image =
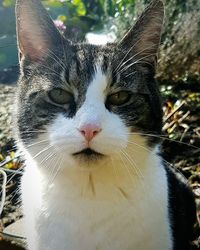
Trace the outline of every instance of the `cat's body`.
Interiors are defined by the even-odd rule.
[[[170,227],[168,210],[167,181],[165,170],[161,167],[161,162],[159,158],[155,153],[149,154],[145,152],[140,152],[135,160],[143,175],[145,182],[136,175],[131,176],[123,171],[124,166],[120,159],[113,159],[113,165],[115,165],[117,177],[113,174],[110,164],[107,166],[99,164],[95,169],[89,172],[77,170],[73,170],[59,173],[54,180],[53,184],[49,185],[46,175],[39,171],[31,162],[27,163],[28,167],[24,176],[22,184],[23,191],[23,200],[32,200],[25,204],[26,225],[26,229],[28,233],[30,249],[55,249],[64,250],[68,249],[73,250],[92,250],[100,249],[109,250],[134,249],[149,250],[172,249],[172,231]],[[35,181],[30,181],[30,176],[35,179],[41,178],[41,182],[37,181],[41,186],[35,186]],[[30,198],[30,185],[34,191]],[[143,157],[143,163],[141,164],[140,156]],[[33,227],[31,221],[33,220],[35,224]],[[44,197],[38,197],[39,194]],[[90,183],[92,180],[94,184]]]
[[[162,116],[159,96],[154,77],[155,60],[162,26],[163,8],[162,2],[156,1],[150,6],[136,24],[119,44],[109,44],[105,46],[96,46],[85,44],[73,44],[61,37],[39,2],[35,0],[18,0],[17,7],[18,38],[21,55],[21,74],[18,93],[17,134],[20,141],[19,146],[25,155],[26,167],[22,182],[22,197],[28,246],[30,250],[91,250],[95,249],[108,250],[132,249],[151,250],[185,250],[189,248],[190,233],[195,219],[195,207],[193,198],[188,189],[163,162],[160,156],[157,135],[161,134]],[[186,201],[190,202],[191,212],[185,205]]]

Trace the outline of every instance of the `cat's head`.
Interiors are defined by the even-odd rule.
[[[62,36],[56,28],[46,11],[38,0],[18,0],[16,8],[17,26],[17,32],[20,58],[21,72],[19,82],[17,116],[18,137],[24,146],[32,156],[40,156],[48,158],[49,151],[54,154],[76,162],[89,164],[125,152],[127,147],[131,145],[141,150],[136,144],[144,143],[142,145],[152,149],[157,142],[154,137],[145,136],[145,134],[160,134],[162,125],[162,113],[158,90],[154,78],[157,52],[160,40],[164,12],[162,1],[156,0],[148,7],[135,24],[120,41],[102,46],[80,43],[74,44]]]

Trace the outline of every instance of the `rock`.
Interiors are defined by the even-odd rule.
[[[12,123],[12,117],[14,106],[14,95],[16,91],[16,85],[10,86],[0,84],[0,149],[6,146],[7,148],[7,150],[9,150],[13,144],[13,140]]]
[[[15,250],[21,249],[19,250],[26,249],[26,241],[24,236],[23,223],[23,219],[21,219],[13,223],[4,229],[2,233],[0,233],[1,237],[3,238],[4,242],[7,242],[7,244],[9,244],[8,242],[13,243],[12,244],[12,248],[9,248]],[[13,246],[19,247],[21,248],[14,248],[15,247]],[[0,247],[1,245],[2,244],[0,240]],[[8,250],[6,247],[5,250]]]

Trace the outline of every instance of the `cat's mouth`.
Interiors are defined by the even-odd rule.
[[[74,153],[73,152],[73,156],[78,157],[96,160],[104,156],[106,156],[102,154],[98,152],[97,152],[94,150],[90,148],[86,148],[78,152]]]

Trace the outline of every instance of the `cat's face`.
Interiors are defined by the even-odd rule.
[[[61,37],[49,18],[43,14],[42,6],[36,0],[19,0],[17,5],[18,25],[18,38],[21,55],[21,76],[19,81],[17,122],[18,126],[18,135],[23,144],[33,156],[42,150],[48,158],[46,151],[72,161],[90,164],[119,154],[127,148],[128,144],[137,142],[138,135],[150,133],[160,133],[162,116],[158,92],[154,79],[154,73],[155,59],[160,36],[163,12],[159,1],[155,2],[146,12],[124,38],[121,42],[102,46],[97,46],[85,44],[74,44]],[[147,146],[153,146],[156,142],[142,135],[145,140]],[[26,14],[31,7],[31,17]],[[42,22],[38,23],[38,16],[42,17]]]

